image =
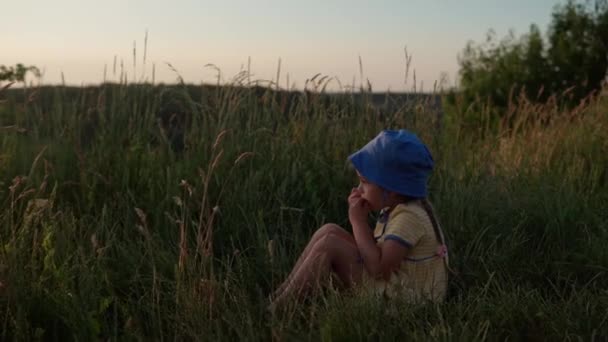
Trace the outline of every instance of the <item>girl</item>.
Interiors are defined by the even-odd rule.
[[[360,182],[359,187],[353,189],[348,197],[349,211],[349,220],[352,226],[353,236],[336,224],[327,224],[317,230],[296,263],[291,273],[272,296],[271,310],[292,297],[298,297],[332,273],[336,274],[345,287],[362,284],[369,286],[379,293],[389,296],[404,296],[413,302],[423,299],[439,301],[445,297],[447,283],[447,250],[442,232],[431,205],[427,199],[427,180],[434,164],[431,154],[425,145],[413,134],[405,130],[385,130],[349,158],[357,172]],[[368,226],[368,215],[372,210],[380,213],[374,231]]]

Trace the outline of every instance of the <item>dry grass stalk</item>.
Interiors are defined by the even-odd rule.
[[[186,231],[186,227],[183,221],[179,221],[180,232],[179,255],[178,268],[180,272],[183,272],[187,259],[188,255],[187,240]]]
[[[245,152],[238,156],[234,163],[234,165],[236,165],[241,161],[245,159],[254,155],[254,153],[252,152]]]
[[[148,225],[146,215],[141,209],[136,207],[134,209],[139,219],[141,224],[137,224],[136,226],[138,230],[148,241],[150,238],[150,234],[148,229]]]

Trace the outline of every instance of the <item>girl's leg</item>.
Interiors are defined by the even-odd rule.
[[[339,226],[335,224],[325,224],[318,229],[314,234],[302,253],[297,260],[295,265],[290,273],[286,279],[275,291],[271,297],[276,297],[280,295],[289,283],[293,277],[297,272],[303,262],[305,261],[313,247],[320,239],[325,237],[329,234],[334,234],[341,237],[345,239],[354,241],[353,237],[349,233]]]
[[[359,262],[359,253],[354,238],[350,237],[350,240],[341,235],[331,233],[317,240],[306,258],[302,263],[296,272],[286,285],[283,292],[278,296],[271,306],[279,305],[293,295],[298,296],[317,285],[319,281],[328,276],[331,271],[335,272],[342,281],[348,287],[360,280],[364,271],[364,265]]]

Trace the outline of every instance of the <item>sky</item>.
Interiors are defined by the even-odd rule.
[[[187,83],[216,83],[219,69],[221,83],[233,82],[239,71],[250,70],[251,80],[278,81],[279,87],[303,89],[307,81],[317,74],[331,78],[327,88],[337,90],[369,81],[374,91],[411,91],[414,86],[413,73],[417,90],[432,91],[434,83],[443,79],[447,85],[456,85],[458,78],[458,56],[469,41],[483,42],[489,29],[493,29],[498,37],[504,37],[511,29],[518,35],[528,32],[530,24],[535,23],[545,32],[554,6],[565,1],[535,0],[387,0],[382,1],[342,0],[223,0],[177,0],[169,1],[147,0],[54,0],[0,0],[2,27],[0,31],[0,65],[13,65],[19,63],[38,66],[43,72],[42,84],[66,83],[72,85],[86,85],[119,80],[121,71],[128,81],[149,81],[175,83],[179,75]],[[406,79],[405,48],[412,58]]]

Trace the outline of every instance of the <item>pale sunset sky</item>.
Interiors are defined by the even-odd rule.
[[[188,0],[161,1],[153,0],[57,0],[53,1],[13,0],[1,2],[2,28],[0,32],[0,65],[13,65],[19,62],[40,67],[44,73],[42,84],[58,84],[63,73],[66,84],[77,85],[97,84],[103,81],[105,67],[107,81],[118,81],[118,76],[113,73],[114,57],[118,59],[117,74],[122,60],[128,81],[151,79],[154,64],[156,82],[174,83],[177,77],[165,62],[171,63],[187,83],[215,83],[216,71],[204,65],[215,64],[222,70],[223,81],[227,82],[242,69],[246,69],[250,56],[252,79],[275,80],[279,57],[281,61],[280,86],[286,87],[288,74],[290,85],[302,90],[306,79],[320,73],[325,76],[338,78],[343,85],[359,84],[359,55],[363,63],[363,77],[371,82],[374,91],[395,91],[412,90],[412,76],[415,69],[419,89],[421,81],[425,91],[432,89],[433,83],[445,73],[451,86],[456,82],[458,67],[457,57],[470,39],[481,43],[489,29],[494,29],[498,37],[504,37],[511,28],[518,35],[527,32],[530,24],[535,23],[545,32],[554,6],[565,1],[539,0],[387,0],[381,1],[309,0],[305,1],[251,0],[200,1]],[[409,81],[405,82],[405,67],[404,46],[412,56]],[[146,30],[148,34],[146,65],[143,64],[144,40]],[[133,62],[133,45],[136,49],[136,67]]]

